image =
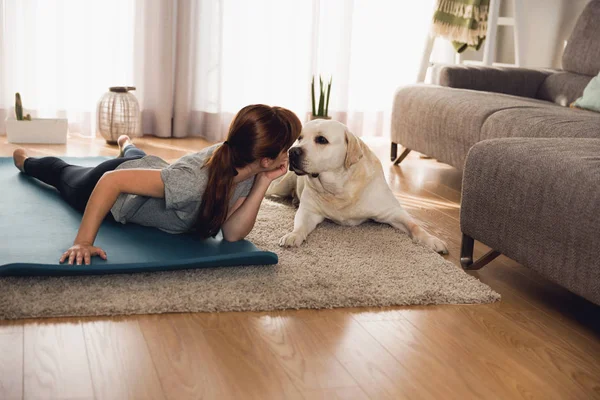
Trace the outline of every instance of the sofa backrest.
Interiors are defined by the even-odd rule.
[[[552,102],[564,106],[568,106],[577,99],[582,96],[585,88],[592,78],[591,76],[562,71],[548,76],[541,84],[536,95],[536,98]]]
[[[591,76],[597,75],[600,71],[600,0],[591,0],[585,8],[578,20],[568,42],[563,54],[562,63],[563,69],[569,72]]]

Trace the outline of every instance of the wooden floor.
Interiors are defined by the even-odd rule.
[[[7,399],[243,399],[247,398],[266,399],[302,398],[313,399],[507,399],[518,398],[561,399],[600,399],[600,309],[502,256],[480,271],[470,273],[502,294],[502,301],[491,305],[406,307],[248,313],[146,315],[117,318],[76,318],[0,321],[0,399]],[[460,233],[458,220],[461,176],[455,169],[412,153],[399,168],[390,165],[386,141],[370,144],[382,158],[389,183],[406,209],[449,244],[449,259],[458,265]],[[67,146],[28,146],[32,155],[117,155],[117,150],[97,140],[72,137]],[[137,142],[145,151],[171,160],[207,145],[200,139],[144,139]],[[0,156],[9,156],[15,147],[0,136]],[[478,256],[488,249],[477,245]]]

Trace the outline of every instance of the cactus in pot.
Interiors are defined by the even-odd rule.
[[[20,121],[25,121],[23,120],[31,121],[32,119],[30,113],[25,116],[23,116],[23,110],[21,98],[20,93],[17,92],[15,95],[15,109],[16,119]]]
[[[24,120],[23,119],[23,111],[21,97],[19,93],[17,92],[15,96],[15,107],[16,119],[20,121]]]

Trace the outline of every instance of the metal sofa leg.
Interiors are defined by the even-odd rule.
[[[473,259],[474,239],[466,234],[462,235],[461,249],[460,258],[460,262],[463,268],[464,269],[468,269],[473,263]]]
[[[500,255],[501,253],[497,251],[493,250],[487,253],[482,257],[474,262],[473,257],[474,239],[466,234],[463,234],[461,248],[460,261],[463,269],[468,270],[476,270],[480,269]]]
[[[405,148],[404,150],[397,158],[393,159],[392,160],[394,165],[397,165],[403,161],[408,155],[411,151],[411,149]]]
[[[398,165],[409,154],[411,150],[407,148],[406,147],[399,157],[397,154],[398,152],[398,144],[392,141],[391,146],[390,158],[394,165]]]

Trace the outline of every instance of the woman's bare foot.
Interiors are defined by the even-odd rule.
[[[13,152],[13,158],[15,166],[22,172],[24,172],[24,162],[28,157],[27,153],[26,153],[25,149],[21,148],[17,149]]]
[[[120,150],[119,157],[123,157],[124,155],[124,149],[128,146],[133,144],[129,136],[125,135],[121,135],[117,140],[117,144],[118,144]]]

